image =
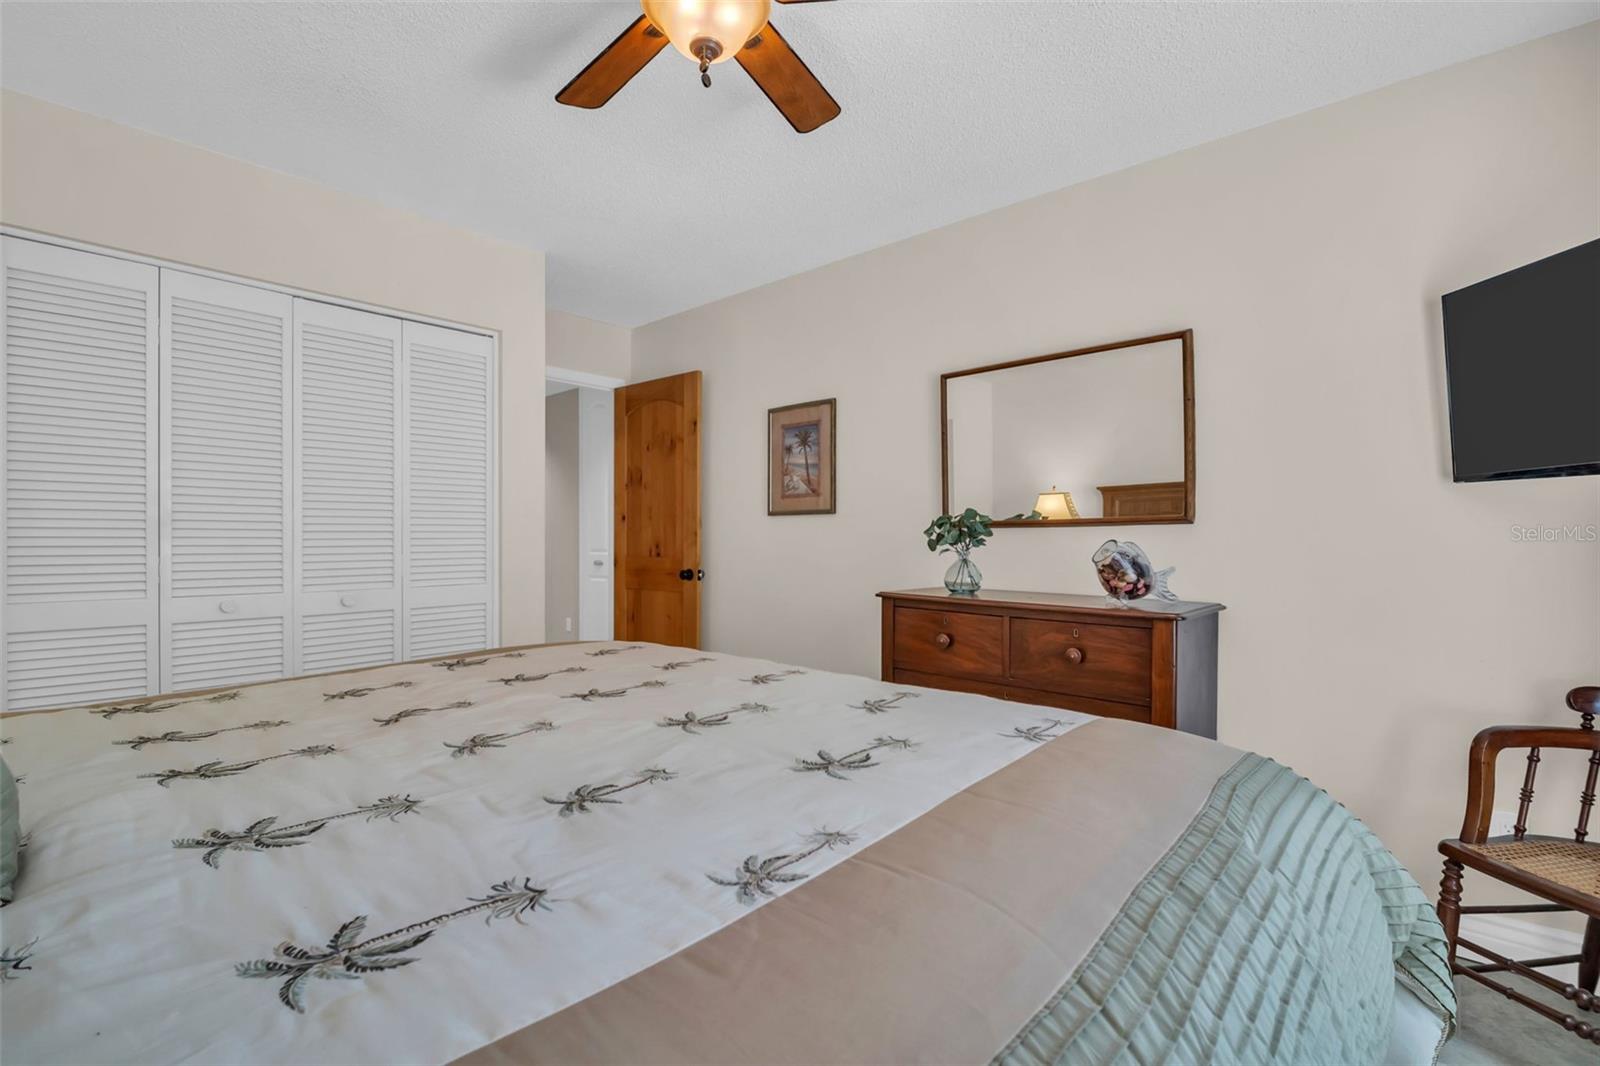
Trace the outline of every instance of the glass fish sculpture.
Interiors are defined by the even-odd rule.
[[[1168,588],[1168,578],[1176,569],[1171,567],[1157,571],[1153,567],[1146,553],[1134,542],[1120,542],[1114,539],[1104,542],[1092,557],[1100,584],[1107,594],[1108,600],[1112,605],[1126,607],[1131,602],[1153,594],[1158,600],[1175,601],[1179,598]]]

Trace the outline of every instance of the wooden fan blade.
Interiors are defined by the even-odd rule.
[[[592,109],[602,107],[668,44],[667,37],[654,27],[646,16],[641,15],[556,95],[557,102],[573,106]]]
[[[798,133],[808,133],[838,116],[842,109],[770,22],[734,56],[740,66],[746,71]]]

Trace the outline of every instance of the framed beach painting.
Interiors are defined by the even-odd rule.
[[[768,515],[829,514],[835,513],[836,487],[835,424],[835,398],[771,408],[768,412]]]

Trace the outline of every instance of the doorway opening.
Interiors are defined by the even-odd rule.
[[[614,631],[613,510],[613,391],[624,383],[621,379],[551,367],[546,372],[546,412],[545,605],[546,641],[611,640]]]

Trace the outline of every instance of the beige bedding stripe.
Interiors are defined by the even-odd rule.
[[[1077,966],[1137,883],[1181,835],[1240,752],[1180,733],[1110,719],[1080,727],[953,797],[911,824],[713,935],[620,983],[458,1060],[458,1066],[603,1063],[985,1063],[1032,1017]]]

